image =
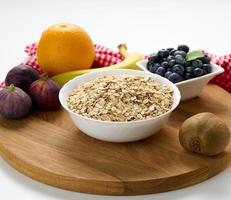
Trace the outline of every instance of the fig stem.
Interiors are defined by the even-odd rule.
[[[49,78],[47,73],[44,73],[40,75],[40,80],[41,80],[45,81]]]
[[[10,92],[14,91],[15,87],[14,84],[10,84],[7,89],[8,89],[9,93]]]

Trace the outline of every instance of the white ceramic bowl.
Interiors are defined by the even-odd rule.
[[[178,105],[180,101],[180,93],[177,87],[172,83],[166,79],[158,75],[153,74],[149,74],[148,72],[136,70],[117,69],[111,70],[104,70],[95,72],[91,72],[81,76],[75,78],[71,80],[63,86],[59,93],[59,97],[61,104],[68,112],[71,118],[74,123],[81,131],[90,136],[101,140],[113,142],[127,142],[139,140],[147,137],[155,133],[162,128],[168,119],[171,113]],[[155,80],[163,84],[168,85],[173,88],[173,94],[174,102],[172,106],[171,110],[165,113],[160,116],[150,119],[125,122],[117,122],[105,121],[97,120],[85,117],[75,113],[68,108],[66,99],[73,90],[82,83],[87,82],[98,77],[106,74],[121,75],[127,74],[130,75],[138,75],[151,76]]]
[[[175,84],[179,89],[181,94],[181,101],[186,100],[199,96],[204,86],[215,76],[224,72],[224,69],[221,67],[213,63],[211,63],[212,68],[212,72],[203,76],[195,78],[188,80],[183,81]],[[141,69],[148,72],[148,73],[152,74],[151,72],[147,70],[147,60],[142,60],[137,63],[137,66]]]

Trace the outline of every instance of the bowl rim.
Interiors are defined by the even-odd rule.
[[[181,85],[192,82],[205,78],[212,77],[210,76],[215,76],[224,72],[224,68],[223,68],[220,66],[212,62],[210,62],[214,71],[208,74],[198,77],[197,77],[187,80],[182,81],[174,84],[177,85]],[[146,67],[148,60],[149,59],[144,59],[142,60],[141,60],[136,63],[138,67],[144,71],[146,71],[151,74],[152,74],[149,70],[148,71]]]
[[[179,104],[181,99],[181,95],[179,90],[176,85],[171,82],[167,79],[163,77],[156,74],[151,74],[151,77],[157,77],[161,79],[164,79],[169,83],[167,84],[172,86],[174,92],[176,92],[176,99],[174,99],[173,105],[170,110],[158,116],[152,118],[139,120],[129,121],[117,121],[99,120],[83,116],[74,112],[68,108],[67,103],[63,96],[64,92],[68,87],[71,84],[77,80],[81,77],[81,78],[91,76],[88,74],[95,74],[95,76],[91,78],[93,78],[93,79],[98,77],[99,76],[104,75],[100,73],[112,73],[115,71],[119,71],[128,72],[132,71],[133,72],[142,73],[142,75],[145,75],[150,76],[150,74],[145,71],[136,70],[130,69],[105,69],[105,70],[90,72],[80,76],[78,76],[70,80],[65,84],[64,84],[59,93],[59,100],[63,108],[68,112],[73,115],[89,121],[98,123],[107,124],[125,124],[134,124],[152,121],[157,119],[160,118],[164,117],[164,116],[169,114],[178,107]],[[178,103],[177,101],[178,98]]]

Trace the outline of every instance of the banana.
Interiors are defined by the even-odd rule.
[[[121,62],[111,66],[93,69],[81,70],[79,70],[67,72],[53,76],[52,79],[61,85],[63,85],[70,80],[77,76],[79,76],[89,72],[92,72],[107,69],[140,69],[136,66],[136,62],[140,61],[140,60],[144,59],[144,56],[138,53],[131,53],[127,52],[127,48],[125,44],[120,44],[118,47],[120,54],[124,56],[125,59]]]

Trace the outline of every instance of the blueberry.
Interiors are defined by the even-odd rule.
[[[187,67],[191,66],[191,64],[188,60],[187,62],[185,62],[184,66]]]
[[[171,71],[167,71],[164,75],[164,77],[168,79],[168,77],[173,73]]]
[[[163,58],[162,57],[161,62],[163,62],[167,61],[167,58]]]
[[[170,55],[167,57],[167,60],[168,62],[176,57],[173,57],[175,56]]]
[[[210,64],[210,60],[207,56],[203,56],[205,57],[197,58],[202,61],[203,64]]]
[[[167,71],[171,71],[172,73],[172,68],[170,66],[167,70]]]
[[[194,76],[197,77],[202,76],[204,73],[203,69],[199,68],[195,68],[193,71]]]
[[[211,73],[212,69],[210,64],[203,64],[202,69],[207,73],[205,74]]]
[[[179,75],[183,75],[184,73],[184,67],[182,65],[176,64],[172,67],[172,71],[179,74]]]
[[[173,48],[168,48],[166,49],[170,52],[175,49]]]
[[[164,49],[162,49],[158,51],[158,55],[161,59],[162,58],[166,57],[166,50]]]
[[[169,80],[174,83],[176,83],[182,81],[183,79],[180,75],[176,73],[171,73],[173,74],[169,75],[168,80]]]
[[[168,51],[166,48],[164,57],[168,57],[169,55],[169,49]]]
[[[171,59],[168,63],[169,66],[171,67],[175,65],[176,63],[175,59]]]
[[[186,73],[184,77],[186,80],[193,78],[193,75],[190,73]]]
[[[201,60],[195,59],[197,60],[193,60],[192,62],[192,66],[196,68],[198,68],[202,67],[203,64]]]
[[[190,66],[188,67],[186,67],[186,72],[191,73],[193,72],[194,68],[195,67]]]
[[[189,47],[186,45],[179,45],[177,48],[177,50],[184,51],[186,53],[190,52],[189,51]]]
[[[186,61],[185,60],[181,55],[176,55],[175,58],[176,63],[179,64],[183,65]]]
[[[174,56],[179,55],[180,55],[185,58],[186,57],[186,53],[184,51],[180,51],[178,50],[174,52]]]
[[[173,54],[177,51],[174,49],[170,51],[170,55],[175,55]]]
[[[157,74],[161,76],[165,76],[164,75],[166,71],[166,69],[160,66],[161,67],[157,68],[158,69],[154,72]]]
[[[159,69],[160,65],[159,63],[156,63],[152,65],[149,70],[150,72],[155,73],[155,72],[157,69],[158,67]]]
[[[147,64],[147,68],[150,72],[150,69],[153,64],[152,62],[148,61]]]
[[[154,63],[159,61],[159,55],[158,57],[157,53],[152,53],[154,54],[149,55],[148,60],[149,61]]]
[[[165,61],[161,63],[161,66],[165,68],[168,68],[169,66],[168,62],[166,61]]]

